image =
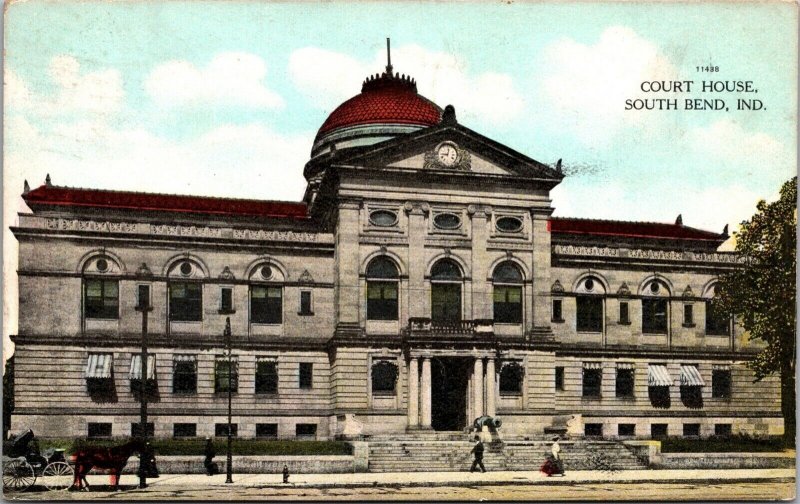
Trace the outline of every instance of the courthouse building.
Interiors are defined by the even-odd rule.
[[[539,437],[571,420],[570,435],[614,438],[782,433],[779,380],[771,376],[756,384],[745,364],[760,349],[731,318],[714,308],[715,281],[740,263],[735,255],[717,250],[728,234],[696,229],[682,224],[603,220],[554,217],[550,191],[563,180],[560,163],[537,161],[459,123],[453,106],[441,107],[418,94],[414,79],[394,73],[390,64],[384,73],[366,78],[359,93],[336,108],[320,127],[303,173],[308,183],[302,202],[267,201],[116,191],[45,184],[22,193],[32,212],[21,214],[13,232],[19,243],[19,333],[11,336],[15,346],[15,404],[11,431],[31,428],[40,436],[129,436],[139,420],[139,394],[147,393],[152,434],[161,438],[226,434],[228,373],[232,373],[232,427],[237,437],[332,439],[343,434],[373,435],[466,430],[479,415],[500,416],[503,438]],[[147,337],[150,356],[146,367],[140,360],[144,306],[148,306]],[[226,319],[230,320],[233,366],[224,357]]]

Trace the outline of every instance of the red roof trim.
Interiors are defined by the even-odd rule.
[[[200,214],[232,215],[279,218],[307,219],[308,215],[306,203],[296,202],[270,201],[165,194],[86,189],[43,185],[23,195],[23,199],[31,206],[39,205],[96,208]]]
[[[645,222],[585,219],[569,218],[550,218],[547,225],[548,231],[555,233],[626,237],[631,238],[676,239],[687,240],[700,240],[721,242],[726,238],[720,234],[676,224]]]

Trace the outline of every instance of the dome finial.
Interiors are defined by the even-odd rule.
[[[387,45],[387,59],[386,74],[390,76],[392,75],[392,72],[393,68],[391,63],[390,42],[390,38],[387,37],[386,41]]]

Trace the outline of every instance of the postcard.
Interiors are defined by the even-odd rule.
[[[786,500],[795,497],[795,416],[798,7],[794,2],[369,2],[25,0],[5,3],[3,77],[3,492],[12,500],[610,500]]]

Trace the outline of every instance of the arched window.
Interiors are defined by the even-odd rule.
[[[706,298],[705,305],[706,314],[705,321],[705,334],[710,335],[730,336],[730,318],[729,314],[722,312],[716,305],[715,299],[718,288],[716,284],[708,288],[704,297]]]
[[[515,361],[503,362],[500,372],[499,389],[501,394],[506,395],[517,395],[522,393],[522,387],[524,376],[524,370],[520,363]]]
[[[604,310],[604,301],[605,289],[603,283],[596,277],[589,276],[581,279],[576,288],[576,329],[580,332],[602,332],[603,328]]]
[[[668,331],[668,299],[670,295],[669,290],[666,284],[659,280],[652,280],[644,286],[642,293],[642,329],[643,333],[652,334],[666,334]]]
[[[433,322],[455,322],[461,320],[461,304],[462,274],[458,264],[449,259],[441,259],[431,268],[431,318]]]
[[[496,267],[493,274],[493,293],[494,321],[497,323],[503,323],[522,324],[522,288],[523,276],[518,267],[511,261],[505,261]]]
[[[367,320],[398,320],[398,293],[399,275],[398,268],[392,260],[383,255],[372,260],[368,265],[366,270],[367,284]]]
[[[371,372],[372,388],[373,395],[394,395],[396,390],[396,385],[398,374],[398,369],[396,364],[388,360],[379,360],[373,364]]]
[[[83,297],[84,317],[88,319],[119,319],[119,283],[118,276],[121,272],[118,264],[109,257],[102,255],[87,260],[83,267]]]
[[[255,283],[250,284],[250,322],[256,324],[281,324],[283,307],[282,303],[283,287],[280,283],[283,279],[283,273],[274,265],[266,263],[258,266],[251,271],[250,281]]]
[[[205,276],[204,270],[194,261],[190,259],[185,259],[174,262],[168,271],[169,313],[170,320],[184,322],[202,320],[202,301],[203,287],[202,280]]]

